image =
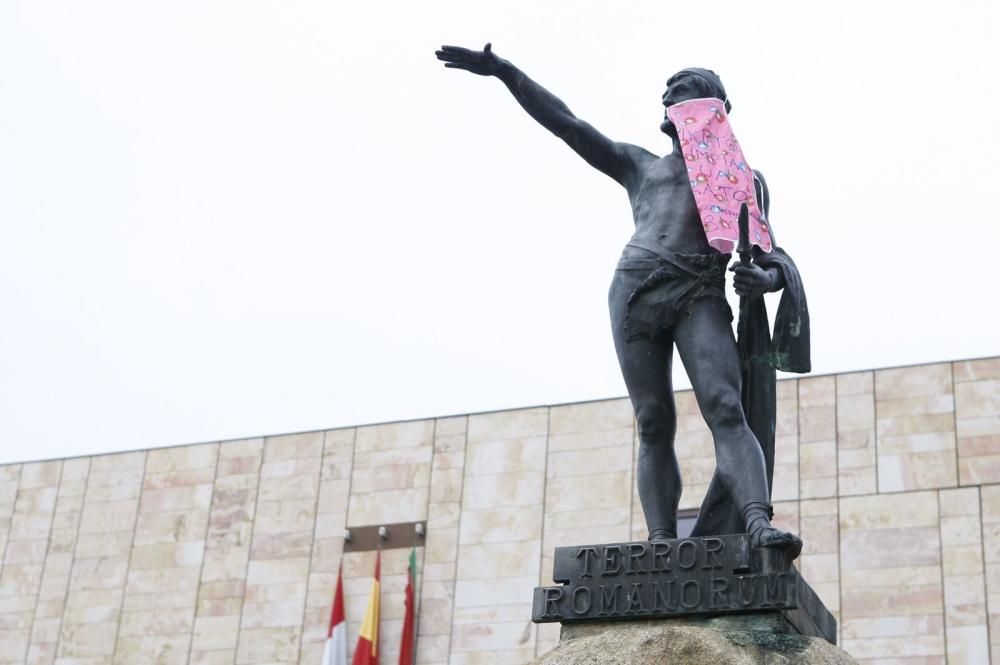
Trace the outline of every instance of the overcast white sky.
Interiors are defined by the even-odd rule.
[[[775,234],[803,271],[813,322],[813,367],[819,373],[1000,354],[996,289],[997,193],[998,21],[992,2],[647,2],[387,2],[219,0],[0,0],[0,463],[624,395],[607,321],[606,294],[617,256],[633,230],[625,193],[530,120],[497,81],[441,68],[432,51],[443,42],[479,48],[486,41],[608,135],[662,153],[670,144],[658,130],[664,80],[685,65],[710,67],[723,77],[734,105],[732,120],[751,164],[769,178]]]

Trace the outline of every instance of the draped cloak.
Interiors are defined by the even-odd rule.
[[[798,270],[791,258],[783,249],[777,247],[769,253],[762,253],[753,261],[764,269],[775,268],[781,271],[785,283],[776,315],[773,338],[770,333],[766,308],[763,296],[748,298],[745,304],[747,311],[740,319],[737,342],[741,367],[742,405],[749,425],[762,448],[766,464],[769,497],[772,489],[774,464],[776,404],[776,370],[803,373],[811,371],[809,317],[805,293]],[[740,508],[722,482],[716,469],[691,535],[696,536],[742,533],[746,530]]]

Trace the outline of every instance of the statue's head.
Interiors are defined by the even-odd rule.
[[[713,71],[700,68],[686,68],[676,73],[668,79],[666,89],[661,97],[665,109],[677,103],[694,99],[705,98],[717,98],[724,101],[727,114],[732,108],[720,78]],[[669,135],[674,136],[676,132],[672,122],[665,115],[660,129]]]

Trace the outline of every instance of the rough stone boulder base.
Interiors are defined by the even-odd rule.
[[[696,618],[563,625],[560,642],[557,647],[533,661],[531,665],[856,665],[856,661],[845,652],[821,638],[805,637],[784,629],[773,615],[764,614],[756,616]]]

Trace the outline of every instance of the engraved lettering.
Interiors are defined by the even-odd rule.
[[[670,543],[664,542],[652,542],[653,562],[652,572],[671,572],[668,565],[671,547]]]
[[[601,603],[598,615],[605,615],[617,613],[618,595],[622,588],[622,584],[615,584],[609,591],[607,585],[600,585],[600,589],[601,593],[600,597]]]
[[[677,546],[677,555],[676,560],[678,565],[683,569],[691,569],[696,565],[697,559],[697,546],[694,541],[688,540],[684,540]],[[684,555],[688,552],[688,556]]]
[[[590,612],[592,604],[592,599],[591,590],[587,587],[582,586],[574,589],[572,593],[571,604],[571,608],[574,614],[578,616],[585,615]],[[579,601],[582,597],[583,602]]]
[[[702,593],[700,581],[691,579],[685,581],[682,585],[681,589],[680,600],[682,606],[687,609],[692,609],[700,606]],[[689,590],[693,590],[693,594],[688,593]]]
[[[749,537],[745,535],[740,535],[737,541],[735,554],[733,571],[736,573],[749,573],[751,570]]]
[[[625,573],[630,575],[638,573],[648,573],[642,568],[641,561],[647,551],[647,546],[643,543],[632,543],[628,545],[628,569]]]
[[[739,588],[737,596],[737,600],[741,606],[746,607],[753,605],[755,601],[757,584],[756,583],[757,577],[752,575],[747,575],[738,577],[739,583]]]
[[[636,582],[632,584],[626,600],[626,613],[645,613],[641,598],[641,591],[642,583]]]
[[[590,564],[592,560],[597,558],[597,551],[595,547],[583,547],[579,549],[576,557],[578,560],[582,556],[584,560],[583,568],[583,572],[581,573],[581,577],[592,577],[590,570]]]
[[[770,575],[765,577],[765,598],[761,604],[771,606],[780,605],[782,600],[782,592],[784,585],[784,574]]]
[[[721,539],[715,538],[704,538],[705,556],[705,560],[704,569],[720,569],[724,567],[723,561],[721,556],[724,550],[724,543]]]
[[[623,569],[623,550],[621,545],[614,545],[612,546],[605,546],[602,575],[605,576],[617,575],[621,573]]]
[[[729,582],[724,578],[711,578],[711,595],[710,608],[715,609],[726,608],[730,605],[728,593],[729,587]]]
[[[674,580],[667,580],[663,582],[660,581],[654,582],[654,597],[653,612],[664,611],[673,611],[675,607],[672,602]]]
[[[780,568],[781,558],[761,556],[750,548],[746,534],[728,534],[714,536],[664,540],[656,542],[644,541],[557,548],[554,575],[557,585],[535,587],[533,617],[536,622],[636,619],[694,614],[757,611],[777,611],[796,607],[799,573],[791,567]],[[751,569],[745,573],[735,570],[745,564]]]
[[[563,591],[561,587],[549,587],[544,589],[545,597],[545,610],[543,614],[544,618],[560,617],[558,602],[563,597]]]

